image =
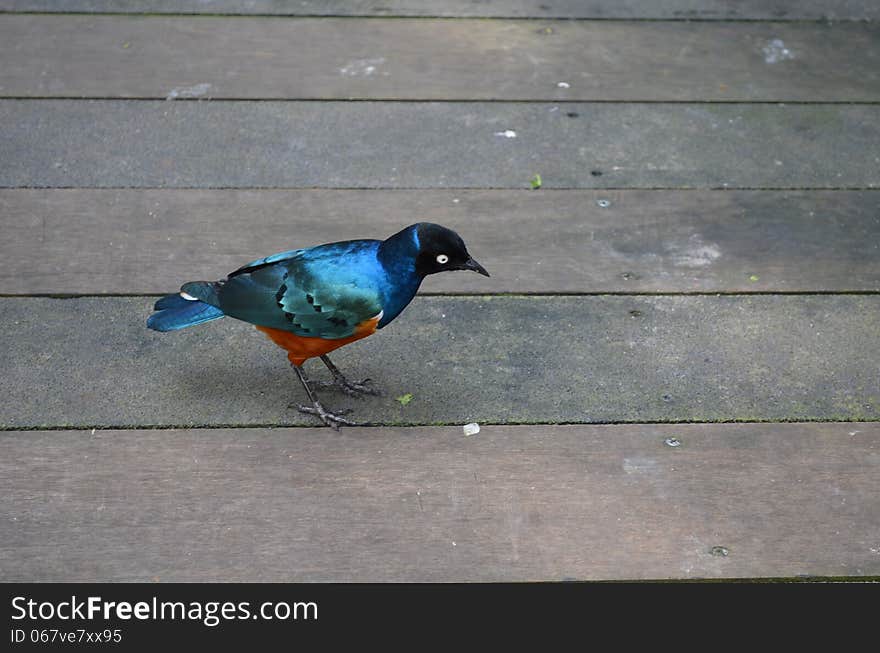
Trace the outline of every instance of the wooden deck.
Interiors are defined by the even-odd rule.
[[[880,575],[880,30],[877,2],[681,0],[363,2],[0,0],[0,466],[0,581],[396,581],[876,577]],[[493,276],[445,275],[427,280],[420,296],[389,330],[339,352],[339,367],[382,385],[386,396],[360,402],[327,394],[328,405],[353,408],[364,426],[333,433],[287,407],[301,392],[281,353],[246,325],[228,320],[162,336],[143,327],[155,297],[190,279],[215,278],[260,255],[331,240],[384,236],[423,218],[455,227]],[[461,424],[480,422],[480,434],[464,437]]]

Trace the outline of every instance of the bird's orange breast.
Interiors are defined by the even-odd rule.
[[[300,336],[290,332],[278,329],[256,325],[257,329],[264,333],[276,344],[287,351],[290,362],[297,366],[301,366],[305,360],[323,355],[345,345],[373,334],[377,330],[377,326],[381,318],[381,314],[375,317],[360,323],[351,336],[337,339],[326,339],[318,337],[310,337]]]

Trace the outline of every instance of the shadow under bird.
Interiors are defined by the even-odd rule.
[[[411,301],[426,275],[453,270],[471,270],[488,277],[488,273],[468,252],[464,242],[458,234],[447,228],[433,223],[419,223],[410,226],[384,240],[351,240],[284,252],[254,261],[231,273],[226,279],[214,282],[198,281],[185,283],[179,293],[170,294],[157,301],[147,323],[148,328],[162,332],[176,330],[228,316],[253,324],[288,353],[288,357],[311,402],[311,406],[299,405],[299,411],[317,416],[327,425],[338,429],[340,424],[353,425],[350,421],[325,409],[317,398],[316,388],[331,387],[350,395],[380,394],[369,379],[359,382],[348,381],[326,354],[340,347],[370,335],[392,322]],[[302,364],[312,357],[320,357],[334,378],[329,382],[309,381]]]

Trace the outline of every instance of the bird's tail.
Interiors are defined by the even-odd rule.
[[[154,306],[155,312],[147,319],[147,328],[162,332],[176,330],[224,317],[222,310],[184,292],[167,295],[156,302]]]

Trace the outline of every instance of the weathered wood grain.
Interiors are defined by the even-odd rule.
[[[248,261],[278,251],[349,238],[383,238],[416,221],[429,220],[455,228],[465,237],[471,251],[492,273],[491,279],[466,274],[438,275],[427,285],[433,292],[476,292],[589,293],[605,292],[880,291],[880,191],[502,191],[498,190],[364,191],[328,190],[218,190],[0,189],[0,294],[128,294],[169,292],[193,276],[219,278]]]
[[[732,23],[694,25],[680,22],[600,22],[558,21],[539,27],[530,21],[389,19],[268,19],[263,18],[0,15],[0,94],[7,97],[58,97],[308,99],[508,100],[839,101],[880,101],[880,27],[869,23],[814,24]]]
[[[516,423],[775,420],[824,421],[880,419],[880,383],[876,363],[880,358],[880,295],[418,297],[388,329],[334,353],[335,362],[353,378],[371,377],[387,394],[361,401],[325,391],[324,398],[331,409],[354,408],[353,418],[371,424]],[[288,407],[305,395],[281,350],[244,322],[227,319],[164,335],[145,329],[153,298],[0,298],[0,330],[6,344],[0,350],[0,425],[4,428],[118,426],[312,425],[313,418]],[[306,366],[318,378],[328,378],[323,366],[313,361]],[[414,397],[405,407],[394,399],[407,393]]]
[[[880,18],[880,7],[872,0],[551,0],[436,0],[429,2],[420,0],[287,0],[0,0],[0,10],[12,11],[164,13],[209,13],[288,15],[410,16],[439,16],[603,18],[718,19],[754,19],[791,20],[813,19],[860,20]]]
[[[620,104],[307,102],[212,102],[28,100],[1,100],[0,105],[0,187],[308,187],[427,188],[450,187],[528,188],[533,174],[541,173],[545,188],[745,187],[750,188],[865,188],[880,187],[880,105],[660,104]],[[606,171],[600,178],[591,173],[596,169]]]
[[[464,437],[460,428],[354,429],[337,434],[314,429],[55,432],[0,432],[0,581],[423,581],[716,578],[880,575],[880,506],[875,497],[880,466],[880,424],[842,424],[484,427],[477,436]],[[672,436],[682,443],[674,449],[663,442]]]

